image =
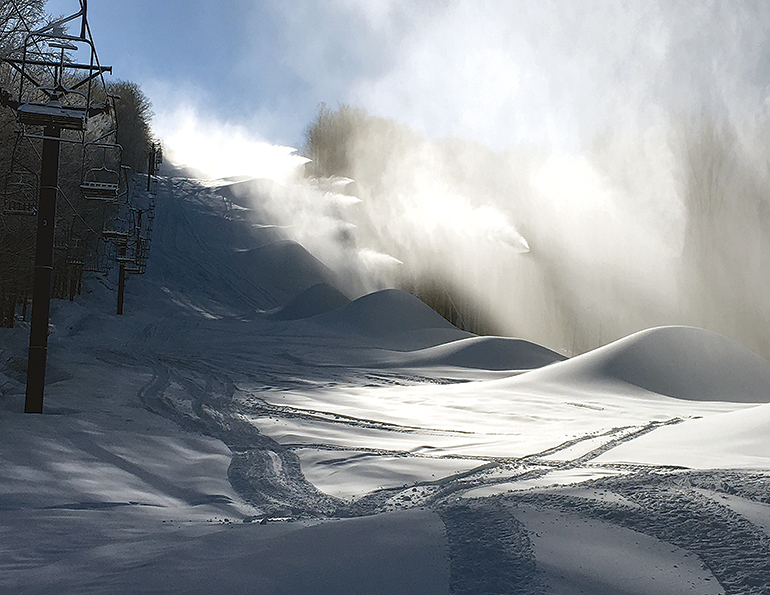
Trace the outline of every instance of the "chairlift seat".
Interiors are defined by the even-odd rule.
[[[54,126],[65,129],[80,131],[86,130],[87,113],[85,108],[68,106],[68,107],[61,106],[58,102],[50,102],[47,104],[25,103],[19,106],[17,110],[17,115],[19,122],[26,125],[41,126]]]
[[[3,212],[7,215],[23,215],[32,216],[37,215],[37,203],[16,201],[7,201]]]
[[[134,263],[135,261],[133,257],[125,256],[118,256],[115,258],[116,262],[124,264],[130,263]]]
[[[129,233],[115,230],[102,230],[102,238],[106,240],[115,241],[121,241],[125,242],[128,238],[128,234]]]
[[[81,184],[81,190],[87,199],[104,200],[115,200],[118,192],[118,184],[93,181],[86,181]]]

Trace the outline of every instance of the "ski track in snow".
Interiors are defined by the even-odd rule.
[[[705,505],[695,487],[688,488],[688,476],[704,479],[701,473],[670,469],[650,469],[643,465],[592,464],[593,459],[613,448],[666,425],[682,423],[681,417],[664,421],[652,421],[642,426],[621,427],[577,437],[538,452],[515,458],[488,457],[488,461],[469,470],[405,486],[377,490],[347,503],[312,491],[309,499],[298,501],[295,495],[303,481],[274,466],[298,449],[366,452],[371,455],[422,458],[445,458],[420,452],[366,448],[365,444],[347,447],[331,444],[278,444],[258,432],[253,426],[239,426],[253,433],[248,451],[234,451],[231,479],[248,501],[262,508],[268,516],[319,514],[345,517],[376,514],[392,510],[431,507],[439,511],[450,543],[451,593],[549,593],[558,591],[560,583],[539,569],[527,526],[517,519],[516,502],[533,503],[542,509],[564,511],[584,519],[596,519],[635,531],[673,545],[702,561],[702,571],[697,581],[693,578],[691,593],[764,593],[770,586],[768,538],[763,529],[722,505]],[[463,500],[463,494],[502,484],[511,485],[537,479],[546,485],[554,472],[582,468],[620,473],[620,477],[587,482],[605,495],[600,500],[552,494],[546,489]],[[355,428],[370,428],[397,433],[455,433],[446,429],[403,426],[315,410],[270,405],[263,400],[232,400],[238,410],[232,417],[251,415],[306,420]],[[188,381],[185,385],[192,402],[187,413],[178,410],[170,401],[164,399],[162,413],[182,423],[201,423],[212,405],[203,402],[213,394]],[[231,446],[234,429],[221,419],[205,430]],[[272,475],[277,483],[290,486],[291,497],[265,486],[254,492],[254,483],[262,484]],[[558,454],[589,442],[594,447],[579,456],[561,461]],[[676,476],[676,498],[658,488],[655,483]],[[155,397],[168,383],[168,372],[160,371],[152,384]],[[643,511],[613,504],[610,493],[639,504]],[[413,384],[414,378],[384,377],[384,386]],[[754,477],[755,484],[766,485],[764,497],[770,501],[770,489],[766,477]],[[492,550],[478,548],[479,540],[495,544]],[[727,473],[713,472],[712,479],[718,484]],[[451,455],[455,458],[477,460],[483,457]],[[368,376],[359,380],[363,386],[370,386]],[[192,410],[200,421],[187,420]],[[355,386],[355,381],[348,375],[346,386]],[[704,588],[712,578],[714,588]],[[248,471],[232,471],[247,465]],[[245,485],[237,477],[248,476]],[[675,528],[686,528],[686,536]],[[296,457],[290,459],[297,471]],[[234,386],[226,392],[232,397]]]

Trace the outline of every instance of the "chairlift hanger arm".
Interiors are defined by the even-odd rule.
[[[37,30],[32,32],[34,34],[44,34],[49,31],[59,28],[68,23],[82,16],[81,27],[81,35],[80,39],[83,40],[86,38],[86,26],[87,0],[80,0],[81,9],[77,13],[62,18],[52,22]]]
[[[46,42],[51,47],[58,49],[64,49],[61,45],[57,44],[51,45],[50,41],[70,41],[89,45],[92,61],[97,63],[95,43],[89,38],[84,38],[68,35],[62,32],[46,33],[42,33],[38,31],[28,33],[25,37],[23,45],[19,49],[23,51],[26,56],[29,46],[33,45],[37,48],[37,52],[41,54],[50,54],[50,51],[44,51],[40,49],[40,42]],[[68,49],[79,50],[77,46]]]
[[[87,0],[80,0],[81,10],[83,17],[81,23],[81,37],[85,38],[88,27],[87,22],[86,16],[87,12]],[[87,32],[90,34],[90,31]]]
[[[47,41],[51,40],[60,41],[69,41],[89,44],[93,49],[94,43],[89,39],[67,34],[62,31],[54,31],[53,33],[45,32],[41,30],[29,32],[25,38],[25,41],[29,41],[30,39],[39,38],[38,41],[32,41],[36,46],[39,41]],[[59,49],[61,46],[51,46]],[[78,49],[73,47],[73,50]]]
[[[101,75],[105,72],[112,74],[112,66],[106,67],[99,66],[97,67],[92,67],[91,71],[95,71],[91,75],[83,79],[70,88],[74,90],[81,86],[82,86]]]
[[[18,16],[27,32],[30,32],[31,29],[23,13],[19,8],[17,4],[16,0],[12,0],[13,8],[17,11]],[[37,44],[40,42],[36,42],[36,46]],[[39,50],[39,45],[38,48]]]
[[[96,146],[110,148],[115,147],[119,147],[122,153],[122,146],[117,143],[102,143],[100,142],[112,135],[117,135],[117,129],[113,129],[108,131],[92,141],[89,141],[85,144]]]
[[[42,28],[28,33],[25,37],[23,47],[24,57],[21,62],[22,70],[27,64],[36,66],[60,69],[88,70],[97,74],[105,72],[113,73],[111,67],[101,67],[86,19],[86,5],[84,0],[81,0],[81,12],[51,23]],[[40,49],[39,42],[47,40],[51,46],[51,40],[62,40],[88,44],[90,49],[91,59],[90,64],[79,64],[65,60],[64,46],[55,45],[51,47],[62,47],[61,55],[57,61],[41,59],[27,59],[28,46],[34,45],[40,54],[44,54]],[[82,15],[81,37],[65,34],[62,25]],[[13,61],[20,62],[17,57]],[[86,81],[90,81],[93,77],[89,77]],[[77,49],[74,45],[72,49]]]
[[[43,61],[26,61],[13,58],[6,58],[4,61],[8,64],[25,79],[35,87],[43,87],[42,81],[38,80],[25,69],[21,66],[27,64],[45,66],[53,66],[57,67],[62,64]],[[91,81],[106,72],[112,74],[112,67],[77,64],[67,64],[66,68],[92,71],[91,75],[83,79],[74,85],[70,90],[75,90]],[[21,102],[13,99],[8,91],[2,90],[2,94],[1,101],[14,109],[18,108]],[[90,115],[96,115],[109,109],[108,105],[106,104],[98,107],[98,112]]]

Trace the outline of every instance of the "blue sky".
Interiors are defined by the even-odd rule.
[[[403,3],[404,10],[391,10],[395,3],[384,1],[361,5],[343,0],[333,2],[260,0],[137,0],[130,2],[91,0],[88,4],[88,18],[101,61],[113,67],[113,77],[138,82],[153,100],[157,111],[165,113],[174,105],[186,105],[221,121],[240,123],[271,142],[293,144],[301,142],[302,132],[322,101],[333,107],[340,102],[354,102],[356,85],[387,72],[398,53],[399,43],[426,11],[414,9]],[[47,10],[53,15],[73,13],[78,9],[77,0],[49,0]]]
[[[229,0],[89,0],[89,19],[102,63],[114,66],[114,77],[138,82],[154,103],[160,128],[167,129],[179,110],[209,123],[236,126],[245,134],[273,143],[299,146],[304,129],[322,101],[333,107],[342,102],[362,107],[372,113],[401,120],[431,137],[460,136],[501,149],[523,143],[571,149],[595,132],[621,121],[644,121],[665,111],[709,108],[751,110],[764,106],[768,82],[770,10],[762,0],[739,0],[705,3],[662,2],[501,0]],[[77,0],[49,0],[48,8],[51,13],[69,13],[77,10]]]
[[[242,0],[215,2],[196,0],[138,0],[131,2],[90,0],[88,10],[89,22],[101,61],[113,67],[113,77],[138,82],[150,96],[159,112],[167,111],[175,103],[185,103],[220,119],[251,122],[260,111],[273,117],[264,123],[265,133],[278,142],[296,142],[301,135],[301,121],[311,118],[317,101],[311,85],[282,60],[283,45],[291,42],[282,36],[281,16],[275,5]],[[50,0],[47,9],[53,14],[66,14],[77,9],[77,0]]]

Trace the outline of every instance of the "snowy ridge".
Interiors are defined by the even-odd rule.
[[[764,453],[770,452],[770,440],[767,436],[770,425],[770,403],[761,406],[699,419],[689,420],[681,424],[660,429],[654,433],[620,446],[596,459],[603,462],[630,462],[657,465],[667,464],[699,469],[720,468],[733,468],[764,469],[768,463]]]
[[[388,289],[366,295],[334,311],[315,317],[312,322],[322,327],[337,332],[358,334],[375,340],[378,345],[399,350],[412,350],[474,336],[470,333],[460,330],[443,318],[417,298],[401,290]]]
[[[350,302],[349,298],[336,288],[326,283],[317,283],[293,298],[285,304],[266,313],[269,317],[278,320],[294,320],[312,317],[344,306]]]
[[[296,242],[285,240],[270,243],[259,247],[237,252],[234,257],[234,264],[242,282],[253,288],[255,294],[267,291],[273,300],[282,306],[311,287],[321,284],[331,285],[335,282],[333,273],[303,247]]]
[[[542,367],[566,359],[566,357],[537,344],[521,339],[501,337],[475,337],[455,341],[451,343],[418,351],[413,354],[421,365],[445,365],[494,370],[528,370]]]
[[[396,367],[452,367],[504,371],[524,371],[539,368],[560,361],[564,361],[566,357],[542,346],[525,340],[505,337],[469,337],[454,340],[438,345],[406,352],[393,352],[382,356],[376,361],[383,366],[390,365]]]

